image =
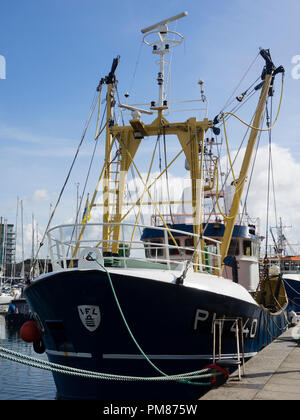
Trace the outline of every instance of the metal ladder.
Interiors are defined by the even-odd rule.
[[[213,363],[223,367],[229,367],[238,366],[238,375],[240,381],[241,379],[241,364],[243,368],[243,376],[245,376],[245,366],[244,347],[243,324],[242,318],[227,318],[218,318],[214,319],[213,324]],[[222,336],[223,326],[225,322],[230,322],[235,323],[236,349],[237,347],[237,358],[222,359]],[[218,332],[219,341],[218,339],[219,348],[218,357],[216,361],[216,329],[217,323],[219,327]],[[240,352],[240,337],[241,339],[242,352]]]

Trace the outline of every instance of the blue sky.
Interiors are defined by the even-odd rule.
[[[6,59],[6,79],[0,80],[0,162],[1,188],[0,215],[15,223],[16,203],[17,197],[24,200],[25,221],[29,224],[33,212],[41,227],[46,225],[50,203],[54,204],[67,174],[79,141],[99,79],[108,73],[113,58],[117,55],[121,56],[117,74],[121,99],[130,90],[130,102],[148,102],[157,98],[156,76],[158,70],[150,50],[141,43],[141,28],[186,10],[189,15],[169,27],[185,35],[185,42],[175,50],[172,62],[171,99],[194,99],[199,97],[198,78],[204,79],[206,94],[209,100],[209,118],[213,118],[223,106],[249,65],[257,54],[259,47],[270,48],[275,65],[283,64],[286,70],[284,99],[279,122],[273,132],[274,141],[280,150],[288,150],[288,162],[279,162],[278,174],[281,182],[284,177],[284,168],[293,164],[298,172],[300,160],[299,132],[300,128],[299,109],[300,81],[292,78],[292,57],[300,54],[299,24],[300,4],[298,0],[234,0],[209,2],[198,0],[154,0],[150,2],[132,0],[108,2],[97,0],[0,0],[0,54]],[[57,222],[64,222],[72,214],[76,201],[76,183],[83,185],[93,143],[93,127],[87,137],[82,156],[71,177],[66,193],[65,210],[58,214]],[[249,84],[260,74],[263,62],[258,58],[249,79]],[[285,208],[287,224],[300,222],[300,217]],[[232,148],[237,147],[240,141],[237,127],[233,127]],[[103,151],[99,146],[97,158],[100,168]],[[280,87],[278,83],[276,92],[278,97]],[[297,191],[291,190],[293,197],[297,195]],[[143,158],[139,162],[143,169]],[[91,182],[90,191],[95,186]]]

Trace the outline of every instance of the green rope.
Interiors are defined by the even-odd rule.
[[[96,260],[95,260],[98,265],[105,271],[109,280],[110,285],[118,308],[124,323],[133,341],[142,355],[143,355],[149,364],[158,372],[162,375],[165,376],[169,376],[158,368],[149,358],[138,343],[133,334],[127,322],[123,312],[120,304],[114,287],[112,282],[111,277],[107,269],[101,264]],[[192,381],[183,380],[179,380],[179,382],[182,382],[193,385],[206,386],[210,386],[210,383],[190,382]]]

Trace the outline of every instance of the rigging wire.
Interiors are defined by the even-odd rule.
[[[171,48],[171,50],[169,54],[169,61],[167,62],[168,64],[168,71],[166,79],[165,88],[165,93],[166,91],[168,92],[167,97],[164,98],[170,100],[171,93],[170,95],[171,89],[170,87],[171,85],[170,81],[171,77],[171,68],[173,56],[173,48]],[[174,29],[175,33],[177,31],[177,27],[178,21],[177,22],[176,20]],[[176,37],[176,36],[174,33],[173,38],[174,41]],[[170,111],[168,109],[168,114],[166,115],[169,115]]]
[[[132,165],[130,165],[131,174],[135,190],[136,196],[138,193],[138,189],[137,185],[136,178],[133,171]],[[120,108],[121,117],[123,126],[125,126],[125,124],[123,110]],[[118,88],[116,85],[116,90],[118,102],[119,106],[121,104],[120,99]],[[129,197],[129,198],[132,202],[132,197],[131,192],[129,188],[127,188],[127,193]],[[142,213],[140,214],[140,218],[142,222],[143,225],[144,223],[144,217]],[[135,218],[137,218],[135,207],[134,206],[133,210]],[[136,69],[137,69],[138,62],[137,60],[134,76],[133,78],[135,78]],[[140,49],[140,51],[143,44],[143,42],[141,42]],[[141,229],[139,228],[140,233],[141,233]],[[139,55],[140,57],[140,53],[139,51]]]
[[[138,221],[142,213],[142,206],[145,193],[146,193],[147,185],[148,184],[151,173],[152,168],[155,157],[157,147],[159,140],[159,135],[158,135],[153,152],[149,168],[145,183],[145,185],[142,196],[141,197],[139,200],[140,201],[140,205],[138,210],[138,214],[136,216],[135,222],[135,226],[132,233],[129,249],[131,250],[135,232],[138,225]]]
[[[181,275],[178,280],[184,279],[186,275],[190,265],[191,264],[193,260],[199,244],[202,239],[202,235],[200,237],[193,253],[190,258],[186,261],[186,265]],[[234,165],[235,159],[236,160],[243,143],[249,130],[250,126],[248,125],[246,132],[239,147],[238,151],[234,159],[233,163]],[[211,211],[203,230],[203,235],[204,235],[209,223],[210,218],[213,213],[214,209],[214,207]],[[225,185],[230,172],[230,170],[228,170],[227,175],[223,183],[222,188],[223,189]],[[252,178],[252,176],[254,168],[254,164],[256,159],[256,154],[255,156],[250,177]],[[243,216],[245,211],[245,205],[244,203],[241,220],[242,221]],[[251,178],[250,180],[246,195],[248,194],[249,189],[251,181]],[[263,126],[264,118],[263,118],[261,123],[261,127]],[[258,145],[257,143],[256,149],[256,153],[257,155]],[[251,121],[254,120],[255,112],[251,120]],[[261,130],[260,129],[259,138],[260,140]],[[240,228],[241,226],[241,222],[240,223]]]
[[[260,54],[258,53],[254,59],[250,64],[245,73],[242,77],[240,81],[227,101],[223,107],[221,111],[221,112],[231,104],[234,100],[234,98],[231,102],[231,99],[235,94],[242,83],[250,71],[254,64]]]
[[[273,160],[272,155],[271,154],[271,166],[272,182],[273,196],[274,204],[273,202],[274,207],[275,225],[277,228],[278,224],[277,205],[276,202],[275,185],[274,177]]]
[[[144,45],[143,41],[141,41],[138,53],[132,78],[129,90],[129,92],[131,92],[133,88],[133,85],[135,81],[137,70],[140,60],[142,49],[143,45]]]
[[[275,225],[277,228],[278,224],[277,207],[276,201],[275,186],[274,176],[273,163],[273,156],[271,152],[270,157],[270,165],[272,181],[273,199],[274,211],[275,221]],[[271,97],[271,119],[273,115],[273,97]],[[271,130],[269,133],[270,133],[271,136]],[[272,150],[271,151],[272,153]]]
[[[172,224],[174,224],[174,222],[171,205],[169,185],[168,167],[167,160],[167,155],[166,142],[165,129],[165,125],[163,121],[162,120],[163,128],[163,133],[164,151],[165,170],[166,180],[167,192],[169,204],[169,208]]]
[[[249,127],[248,127],[242,140],[236,154],[235,155],[233,162],[232,163],[230,158],[230,167],[227,171],[227,174],[225,174],[225,178],[222,183],[222,185],[220,191],[223,191],[231,171],[233,174],[233,167],[237,159],[242,147],[248,133],[249,129]],[[218,201],[219,198],[218,193],[218,180],[217,178],[217,183],[216,200],[214,204],[213,205],[214,208],[216,203],[220,212],[219,204]],[[219,159],[220,164],[218,172],[220,175],[221,171],[221,159]],[[230,153],[228,145],[228,140],[227,142],[227,152],[230,156],[229,152]],[[204,232],[207,227],[208,226],[208,221],[206,225],[204,230]],[[252,121],[254,120],[255,112],[251,120]],[[212,214],[212,212],[211,212],[208,219],[209,222],[209,220]],[[234,176],[233,179],[235,183],[236,186],[236,182]],[[225,216],[220,211],[221,215],[224,217]],[[227,215],[225,219],[224,220],[228,219]],[[224,126],[225,128],[225,123]],[[225,131],[224,134],[225,136]]]
[[[258,135],[258,138],[255,152],[251,170],[248,183],[247,189],[246,191],[244,203],[242,211],[241,222],[243,219],[245,213],[246,215],[246,204],[249,193],[250,188],[253,177],[254,170],[255,164],[257,157],[259,146],[261,138],[262,133],[261,131]],[[261,126],[263,126],[265,117],[265,114],[262,119]]]
[[[96,91],[95,93],[92,102],[89,115],[84,127],[84,129],[79,143],[74,157],[66,178],[59,194],[57,201],[51,214],[47,225],[33,260],[30,269],[30,273],[31,277],[33,276],[34,268],[37,262],[38,255],[40,250],[44,243],[45,238],[49,228],[57,209],[59,203],[61,199],[67,184],[78,156],[79,152],[84,140],[91,120],[96,107],[98,100],[98,96]]]
[[[271,164],[272,142],[272,134],[271,129],[268,133],[268,171],[267,192],[267,207],[266,224],[266,228],[265,249],[265,259],[267,258],[268,250],[269,227],[269,217],[270,195],[270,184],[271,168]],[[271,115],[269,115],[268,105],[267,107],[266,105],[267,119],[267,125],[268,127],[272,125],[272,96],[271,99]]]
[[[242,102],[235,105],[229,112],[234,113],[238,112],[256,93],[257,91],[254,90],[249,93],[249,94],[245,96]],[[233,116],[229,115],[225,115],[223,116],[226,121],[230,119]]]
[[[253,178],[253,174],[256,160],[260,141],[262,132],[259,132],[256,148],[251,170],[247,188],[245,196],[244,203],[242,208],[242,212],[240,216],[240,222],[238,231],[237,236],[239,236],[240,231],[242,224],[243,219],[246,213],[246,205],[250,188],[251,183]],[[235,249],[234,247],[233,252],[235,255],[238,245],[237,241],[235,244]],[[261,127],[262,127],[264,123],[265,115],[264,115],[261,122]],[[250,128],[246,129],[249,130],[249,129]]]
[[[91,170],[95,155],[98,144],[98,141],[99,137],[103,131],[106,126],[106,124],[103,125],[104,118],[106,111],[106,105],[103,113],[102,118],[99,130],[99,133],[98,130],[98,126],[100,110],[101,103],[99,98],[99,107],[97,121],[97,126],[95,136],[95,142],[90,162],[87,173],[86,178],[83,189],[81,195],[76,215],[76,220],[78,220],[79,215],[81,212],[82,204],[84,197],[87,185]],[[71,241],[73,238],[74,234],[76,230],[76,226],[74,225],[71,236]],[[69,254],[70,248],[69,248],[67,252],[67,256]],[[100,98],[101,96],[101,91],[99,97]],[[102,90],[102,85],[101,88]]]
[[[224,115],[230,115],[234,117],[240,121],[243,124],[247,126],[252,129],[254,129],[258,131],[269,131],[273,129],[278,119],[280,112],[282,104],[283,95],[284,85],[284,73],[282,73],[282,79],[281,92],[280,99],[278,107],[277,114],[272,125],[267,128],[263,129],[258,127],[255,127],[249,124],[243,120],[235,114],[230,112],[225,112]]]

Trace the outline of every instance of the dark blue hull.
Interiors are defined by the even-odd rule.
[[[294,311],[296,312],[300,312],[300,281],[292,280],[293,279],[284,278],[285,289],[286,291],[289,302],[289,309]]]
[[[214,318],[242,318],[244,327],[245,357],[250,358],[282,333],[286,327],[286,320],[283,312],[273,315],[258,305],[224,295],[149,279],[112,274],[112,281],[126,320],[138,344],[158,368],[166,374],[176,374],[200,370],[212,362],[213,342],[212,326]],[[25,289],[25,295],[33,311],[37,315],[44,329],[44,340],[49,361],[77,368],[127,376],[151,377],[159,375],[141,354],[126,327],[117,305],[106,273],[96,270],[72,270],[50,274],[39,279]],[[128,400],[171,399],[198,399],[205,389],[198,385],[191,385],[180,383],[135,382],[99,380],[54,373],[58,398],[67,399]],[[225,322],[222,334],[222,358],[229,358],[236,354],[236,338],[233,322]]]

